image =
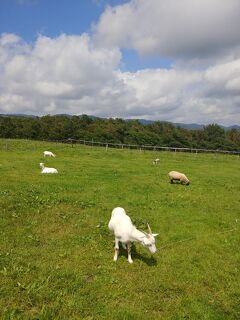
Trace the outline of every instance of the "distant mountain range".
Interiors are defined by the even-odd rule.
[[[32,118],[36,118],[38,117],[34,115],[20,114],[0,114],[0,117],[21,117]]]
[[[176,127],[179,127],[193,130],[196,129],[202,129],[202,128],[207,125],[205,125],[193,123],[189,124],[179,123],[174,123],[172,124]],[[229,130],[235,128],[235,129],[240,130],[240,126],[238,125],[227,126],[219,125],[225,130]]]
[[[187,129],[192,130],[196,130],[204,128],[206,125],[193,123],[188,124],[182,123],[175,123],[167,121],[176,127],[184,128]],[[37,118],[38,116],[33,115],[21,114],[0,114],[0,117],[9,117],[7,116],[18,117]],[[137,120],[144,125],[148,125],[153,123],[157,121],[142,119],[123,119],[126,121],[132,121]],[[235,125],[227,126],[219,125],[225,130],[229,130],[233,128],[240,130],[240,125]],[[63,116],[72,117],[72,115],[66,114],[57,114],[54,116]],[[99,117],[88,115],[90,117],[94,119]],[[163,122],[160,120],[159,120],[159,121]]]
[[[158,120],[162,122],[167,122],[172,124],[173,126],[187,129],[192,130],[196,130],[204,128],[206,125],[202,124],[190,123],[191,124],[180,123],[176,123],[168,121],[164,121]],[[142,119],[124,119],[127,121],[132,121],[137,120],[144,125],[148,125],[153,123],[157,121]],[[220,126],[225,130],[229,130],[233,128],[240,130],[240,125],[225,126],[221,125]]]
[[[191,130],[196,130],[204,128],[206,125],[193,123],[188,124],[182,123],[178,123],[168,122],[177,127],[183,128]],[[234,128],[238,130],[240,130],[240,125],[225,126],[221,125],[220,125],[224,130],[228,130]],[[155,122],[156,121],[141,119],[136,119],[140,122],[145,125],[151,124]],[[136,120],[135,118],[134,120]]]

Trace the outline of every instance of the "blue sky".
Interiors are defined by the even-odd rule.
[[[240,122],[240,35],[238,31],[240,27],[240,2],[236,0],[204,0],[197,2],[190,0],[43,0],[0,0],[0,113],[30,113],[39,115],[61,113],[79,114],[86,113],[105,117],[142,118],[177,122],[218,123],[229,125]]]
[[[126,0],[60,0],[0,0],[0,33],[13,33],[18,35],[29,43],[33,43],[40,34],[53,38],[58,36],[62,33],[69,35],[81,34],[85,32],[91,34],[92,25],[97,22],[100,16],[103,12],[106,6],[114,6],[123,4],[127,2]],[[139,56],[135,50],[129,49],[123,49],[122,52],[123,57],[121,67],[124,70],[135,71],[141,69],[147,68],[170,67],[172,59],[164,58],[160,58],[157,56],[143,57]]]
[[[57,37],[60,33],[73,34],[80,34],[84,32],[89,32],[91,28],[91,24],[96,21],[103,10],[104,3],[90,0],[73,0],[69,1],[63,0],[1,0],[0,5],[0,31],[3,32],[19,34],[23,39],[30,42],[36,40],[37,35],[40,33],[50,37]],[[108,1],[112,3],[117,1]]]

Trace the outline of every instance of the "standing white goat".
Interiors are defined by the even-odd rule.
[[[44,151],[43,153],[44,157],[48,156],[51,157],[55,157],[56,155],[50,151]]]
[[[160,159],[158,158],[157,158],[153,160],[153,164],[159,164],[160,163]]]
[[[149,233],[146,233],[139,230],[133,225],[131,219],[126,213],[124,209],[120,207],[116,207],[118,208],[113,209],[112,213],[111,218],[108,225],[109,229],[114,233],[115,237],[115,252],[113,260],[117,262],[119,251],[119,243],[120,241],[125,249],[127,245],[128,259],[129,263],[133,263],[131,256],[131,242],[136,241],[140,242],[143,246],[149,249],[152,254],[157,251],[155,244],[155,237],[159,234],[153,234],[148,224]]]
[[[42,168],[41,173],[45,174],[54,173],[58,173],[57,169],[53,168],[46,167],[45,168],[44,163],[40,163],[40,165],[39,163],[41,170]]]

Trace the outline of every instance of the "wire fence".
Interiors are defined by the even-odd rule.
[[[58,142],[64,143],[71,144],[72,148],[75,144],[81,144],[90,146],[94,146],[105,147],[107,151],[108,148],[131,149],[137,149],[141,151],[146,151],[144,150],[153,151],[163,151],[180,152],[201,153],[213,153],[238,155],[239,158],[240,152],[240,151],[218,150],[211,149],[193,148],[168,147],[164,146],[150,145],[127,144],[117,143],[103,142],[91,140],[79,139],[73,139],[69,138],[69,139],[57,141]]]

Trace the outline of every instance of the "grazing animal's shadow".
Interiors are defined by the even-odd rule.
[[[157,261],[152,255],[149,257],[144,256],[140,254],[136,251],[136,248],[134,244],[132,244],[131,250],[131,254],[133,261],[136,260],[140,260],[149,266],[155,266],[157,265]],[[128,251],[121,246],[120,245],[119,256],[119,257],[124,256],[127,260],[128,255],[127,252]]]
[[[188,188],[189,184],[182,183],[179,181],[175,181],[177,182],[172,182],[169,184],[174,185],[183,186],[187,186]]]

